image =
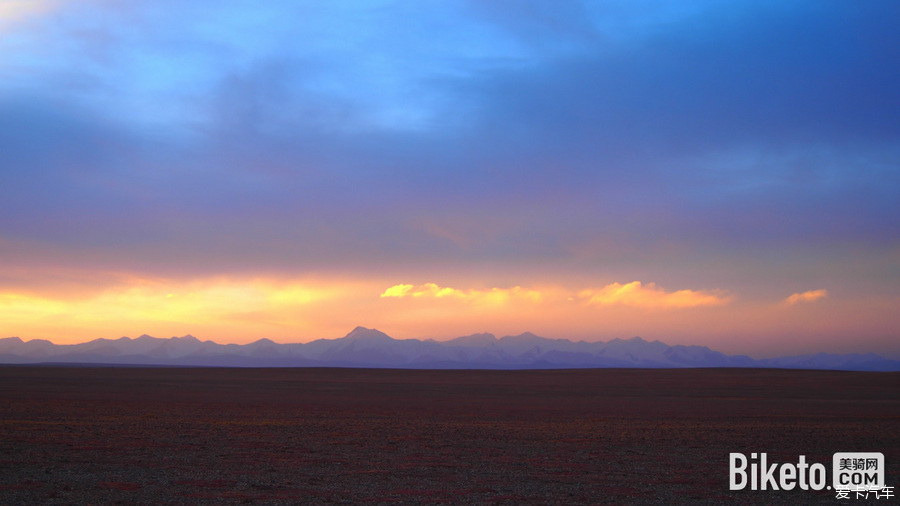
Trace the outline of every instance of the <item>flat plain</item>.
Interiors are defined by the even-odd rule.
[[[900,374],[759,369],[600,369],[524,371],[448,371],[315,368],[284,369],[4,366],[0,368],[0,504],[178,504],[182,503],[555,504],[637,503],[862,504],[864,499],[836,500],[834,491],[729,491],[728,453],[766,452],[770,462],[796,462],[800,454],[829,468],[835,451],[877,451],[886,455],[886,485],[900,485]]]

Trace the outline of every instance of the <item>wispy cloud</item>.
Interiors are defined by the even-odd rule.
[[[598,289],[587,289],[579,292],[579,297],[586,300],[588,304],[610,305],[617,304],[631,306],[657,308],[683,308],[701,306],[711,306],[722,305],[730,302],[731,297],[723,294],[718,291],[710,291],[680,290],[672,292],[668,292],[654,283],[643,284],[638,280],[627,284],[613,283]]]
[[[783,303],[787,305],[793,305],[802,302],[813,302],[827,297],[829,292],[825,289],[819,289],[817,290],[812,290],[799,293],[795,293],[783,300]]]

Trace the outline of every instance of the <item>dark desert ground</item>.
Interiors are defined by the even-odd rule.
[[[0,366],[0,504],[175,503],[351,503],[556,504],[579,503],[888,503],[897,499],[836,501],[833,491],[728,491],[728,452],[767,452],[770,462],[796,462],[800,454],[829,468],[834,451],[878,451],[886,455],[886,485],[900,485],[900,373],[875,373],[747,369],[480,371],[82,367]]]

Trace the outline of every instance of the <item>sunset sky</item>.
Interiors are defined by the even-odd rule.
[[[281,343],[340,337],[358,325],[377,328],[396,338],[449,338],[480,332],[594,340],[636,337],[760,357],[813,352],[874,352],[900,358],[900,2],[830,0],[784,1],[343,1],[0,0],[0,335],[65,343],[148,334],[163,338],[188,334],[222,343],[246,343],[265,337]]]

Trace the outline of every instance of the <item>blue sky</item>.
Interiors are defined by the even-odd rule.
[[[664,340],[673,321],[685,321],[675,338],[763,353],[794,335],[800,349],[844,349],[861,342],[864,349],[896,354],[900,326],[890,310],[900,299],[900,64],[900,7],[890,2],[573,2],[218,2],[213,6],[182,2],[38,1],[0,3],[0,258],[0,292],[65,303],[62,292],[91,294],[109,279],[152,279],[175,286],[204,279],[350,279],[382,286],[435,283],[464,291],[545,286],[572,291],[643,281],[667,290],[730,294],[716,316],[666,312],[655,326],[601,325],[615,315],[569,314],[583,325],[544,324],[543,333],[586,338],[639,334]],[[814,311],[782,327],[772,308],[790,296],[823,289],[829,294],[808,302],[835,316],[827,328],[802,325],[822,316]],[[412,313],[397,308],[394,335],[452,337],[443,319],[403,327]],[[29,334],[22,308],[8,307],[7,334]],[[143,322],[98,323],[97,332],[144,333]],[[341,326],[304,320],[300,339]],[[471,320],[471,332],[497,330],[484,318]],[[164,327],[191,333],[190,320]],[[347,318],[346,328],[372,323]],[[771,335],[758,346],[745,339]]]

